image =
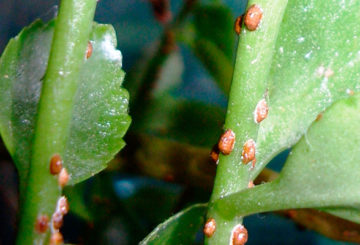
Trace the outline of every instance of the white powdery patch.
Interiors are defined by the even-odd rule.
[[[101,44],[101,48],[104,50],[104,54],[106,57],[107,58],[111,60],[118,61],[121,65],[122,67],[122,55],[120,51],[116,49],[115,48],[112,43],[112,37],[109,35],[105,35],[104,39]]]

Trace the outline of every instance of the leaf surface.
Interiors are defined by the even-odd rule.
[[[171,217],[163,223],[157,226],[140,244],[142,245],[146,245],[150,244],[154,245],[161,244],[193,244],[195,239],[196,234],[204,223],[204,220],[207,208],[207,204],[196,204]]]
[[[246,215],[254,213],[277,210],[300,208],[325,208],[345,217],[349,215],[350,210],[359,209],[360,205],[360,171],[358,167],[360,160],[360,153],[358,149],[360,142],[360,133],[358,121],[360,117],[360,94],[336,103],[327,110],[320,121],[315,122],[294,148],[289,157],[279,177],[271,183],[265,184],[233,194],[215,201],[213,208],[226,217],[230,218],[236,215]],[[359,222],[353,217],[352,221]]]
[[[286,10],[277,40],[274,57],[269,75],[270,85],[267,96],[264,90],[264,96],[268,98],[269,112],[268,117],[261,123],[256,141],[257,145],[257,158],[258,162],[250,178],[255,178],[258,174],[275,155],[296,143],[306,132],[308,128],[318,115],[336,101],[347,97],[353,92],[360,91],[360,31],[358,27],[360,18],[360,1],[344,1],[336,0],[328,1],[302,0],[300,1],[289,1]],[[252,65],[256,66],[257,62],[255,58]],[[253,48],[249,44],[249,49]]]
[[[80,77],[80,84],[76,96],[68,141],[65,149],[64,164],[71,176],[70,183],[74,184],[91,176],[105,168],[107,163],[125,144],[122,139],[130,123],[130,118],[128,114],[128,92],[120,87],[124,78],[124,73],[121,69],[122,59],[120,51],[115,49],[116,41],[114,30],[110,25],[94,24],[90,39],[93,49],[91,57],[85,60]],[[21,186],[21,191],[25,186],[30,163],[32,142],[33,141],[37,107],[39,100],[43,77],[46,69],[54,27],[54,21],[44,25],[41,21],[35,21],[31,26],[27,27],[16,37],[10,41],[1,58],[0,65],[0,131],[4,141],[19,171]]]

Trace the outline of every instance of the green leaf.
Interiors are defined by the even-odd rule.
[[[358,166],[360,159],[360,153],[358,149],[360,142],[360,130],[358,122],[360,118],[360,94],[337,102],[325,112],[321,120],[313,123],[306,135],[300,140],[291,153],[278,179],[268,184],[265,184],[230,195],[214,202],[214,208],[222,215],[228,219],[238,215],[248,215],[254,213],[284,209],[305,208],[337,208],[337,212],[342,209],[360,209],[360,172]]]
[[[256,141],[257,145],[257,165],[251,173],[252,180],[276,154],[289,147],[298,141],[318,115],[333,103],[338,100],[348,97],[351,91],[360,91],[360,31],[358,27],[360,16],[360,1],[342,1],[338,0],[326,1],[300,0],[302,1],[289,1],[283,20],[277,40],[274,57],[269,75],[270,85],[268,96],[269,113],[267,118],[261,123]],[[252,65],[257,66],[256,59]]]
[[[359,206],[356,210],[356,208],[344,208],[338,207],[340,208],[330,208],[320,209],[320,211],[326,212],[332,215],[340,217],[346,220],[352,221],[352,222],[360,224],[360,210]]]
[[[221,50],[212,42],[205,39],[199,39],[194,43],[193,51],[195,54],[201,61],[209,73],[215,80],[220,88],[227,94],[230,89],[231,81],[233,70],[231,59],[225,56],[222,50]]]
[[[234,20],[231,11],[228,7],[221,4],[210,4],[206,5],[200,5],[194,9],[194,24],[197,38],[207,39],[215,44],[226,56],[230,61],[233,56],[235,34],[233,30],[233,26]]]
[[[195,239],[196,234],[204,223],[205,216],[207,208],[207,204],[196,204],[171,217],[163,223],[159,225],[140,243],[141,245],[150,244],[175,244],[193,244]]]
[[[70,212],[85,220],[89,222],[94,220],[94,219],[93,215],[89,209],[89,203],[88,205],[86,198],[85,200],[85,195],[88,190],[87,191],[86,181],[74,186],[67,186],[64,190],[64,194],[67,198],[69,205],[71,208]]]
[[[69,139],[65,153],[64,164],[69,170],[71,177],[70,183],[74,184],[96,174],[107,166],[107,164],[114,156],[125,144],[122,138],[130,124],[130,118],[128,114],[128,104],[129,96],[126,90],[121,87],[124,77],[124,73],[121,69],[121,51],[115,50],[116,42],[116,35],[114,29],[109,25],[94,24],[93,31],[90,37],[93,47],[93,54],[85,63],[80,77],[81,81],[76,97]]]
[[[194,11],[194,23],[195,38],[189,38],[187,41],[193,51],[217,83],[220,88],[227,93],[229,92],[232,73],[232,64],[234,49],[235,34],[233,27],[234,19],[230,9],[226,6],[219,4],[208,4],[206,5],[199,5]]]
[[[221,127],[223,123],[224,112],[222,108],[196,101],[186,101],[185,99],[175,98],[168,94],[164,94],[163,96],[152,101],[148,111],[146,111],[142,117],[142,121],[137,123],[135,130],[168,138],[193,145],[210,147],[217,142],[218,138],[221,133]]]
[[[105,168],[107,163],[124,145],[122,138],[130,123],[130,118],[127,113],[128,99],[128,92],[120,87],[124,77],[124,73],[121,69],[121,55],[120,51],[115,50],[116,40],[113,28],[108,25],[94,24],[91,36],[91,41],[93,48],[92,56],[86,60],[82,68],[79,87],[76,97],[69,135],[64,158],[64,164],[71,176],[70,184],[74,184],[91,176]],[[21,186],[21,190],[25,187],[30,161],[31,147],[34,135],[34,129],[37,107],[39,100],[41,88],[41,80],[44,75],[47,64],[54,27],[54,20],[47,24],[37,21],[25,29],[16,37],[10,41],[3,54],[0,63],[0,131],[4,141],[19,171]]]

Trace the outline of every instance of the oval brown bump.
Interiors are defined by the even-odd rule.
[[[41,233],[45,233],[47,231],[48,227],[49,219],[47,215],[39,215],[37,218],[35,225],[35,228],[36,232]]]
[[[260,123],[262,121],[267,117],[269,109],[267,103],[265,99],[261,99],[258,103],[255,109],[254,114],[254,119],[256,123]]]
[[[62,168],[62,169],[59,174],[58,181],[59,186],[63,188],[68,182],[70,177],[66,169],[67,168]]]
[[[256,30],[261,21],[263,13],[262,9],[257,5],[255,4],[249,7],[245,15],[244,19],[244,23],[248,30],[252,31]]]
[[[63,214],[62,216],[61,212],[55,212],[52,217],[52,224],[54,229],[58,230],[62,227],[63,221]]]
[[[65,196],[63,196],[59,198],[58,203],[58,208],[60,212],[62,215],[66,215],[68,213],[69,209],[69,207],[67,199]]]
[[[57,231],[51,234],[50,242],[50,245],[58,245],[63,244],[63,237],[61,233]]]
[[[210,153],[210,158],[211,158],[213,162],[217,163],[219,156],[219,151],[218,144],[215,144],[212,149]]]
[[[89,41],[88,42],[86,52],[86,57],[87,59],[91,57],[93,49],[92,43]]]
[[[52,156],[50,162],[50,172],[52,175],[56,175],[59,174],[62,168],[62,160],[60,156],[61,155],[56,154]]]
[[[246,141],[243,146],[242,157],[242,162],[245,164],[250,163],[248,162],[255,160],[256,148],[254,140],[250,139]]]
[[[214,219],[213,218],[209,218],[205,224],[203,230],[204,234],[208,237],[210,237],[215,233],[216,227],[216,223]]]
[[[247,230],[243,225],[239,224],[240,225],[235,226],[232,232],[232,245],[243,245],[247,242],[248,238],[248,234]]]
[[[234,29],[237,35],[239,35],[241,32],[242,16],[240,16],[236,18],[234,25]]]
[[[229,155],[232,151],[234,147],[235,141],[235,134],[231,129],[227,129],[222,135],[219,141],[218,146],[219,149],[221,153],[225,155]]]

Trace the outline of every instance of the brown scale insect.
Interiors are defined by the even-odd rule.
[[[210,153],[210,158],[211,158],[213,162],[217,163],[219,158],[219,151],[218,144],[215,144],[212,149]]]
[[[269,108],[268,107],[267,103],[265,99],[261,99],[257,104],[254,113],[254,120],[256,123],[260,123],[262,121],[267,118]]]
[[[235,226],[232,232],[232,245],[243,245],[247,242],[248,238],[248,234],[247,230],[243,225],[239,224],[240,225]]]
[[[234,29],[237,35],[240,35],[241,31],[242,19],[243,16],[240,16],[236,18],[234,25]]]
[[[347,89],[346,92],[348,95],[353,96],[355,94],[353,90],[349,89]]]
[[[68,202],[66,197],[63,196],[59,198],[58,203],[58,209],[62,215],[66,215],[68,213],[69,209],[69,207]]]
[[[63,215],[59,212],[55,212],[52,217],[52,224],[54,229],[58,230],[62,227],[63,223]]]
[[[62,168],[62,160],[60,156],[61,155],[56,154],[53,156],[52,157],[50,161],[50,172],[52,175],[56,175],[59,174]]]
[[[205,224],[203,230],[204,234],[208,237],[210,237],[215,233],[216,227],[216,223],[214,219],[213,218],[209,218]]]
[[[248,186],[248,188],[253,188],[255,186],[253,182],[254,181],[249,181]]]
[[[323,115],[323,113],[319,113],[316,118],[315,121],[320,121],[322,119]]]
[[[219,141],[218,146],[220,152],[225,155],[229,155],[232,151],[234,147],[235,139],[235,134],[232,130],[228,129],[222,135]]]
[[[251,6],[250,6],[247,11],[244,18],[244,23],[248,30],[252,31],[256,30],[261,21],[263,13],[262,9],[257,5],[255,4]]]
[[[63,188],[68,182],[70,177],[66,169],[67,168],[62,168],[59,174],[58,181],[59,186]]]
[[[39,216],[38,216],[35,224],[35,228],[36,232],[41,233],[45,233],[47,231],[48,227],[49,219],[47,215],[41,215]]]
[[[51,234],[50,242],[50,245],[58,245],[63,244],[63,237],[61,233],[57,231]]]
[[[249,163],[249,162],[255,160],[256,148],[254,140],[250,139],[246,141],[243,146],[242,157],[242,162],[245,164]],[[254,166],[254,163],[253,164]]]
[[[89,59],[91,57],[93,49],[92,43],[89,41],[88,42],[86,52],[86,59]]]

